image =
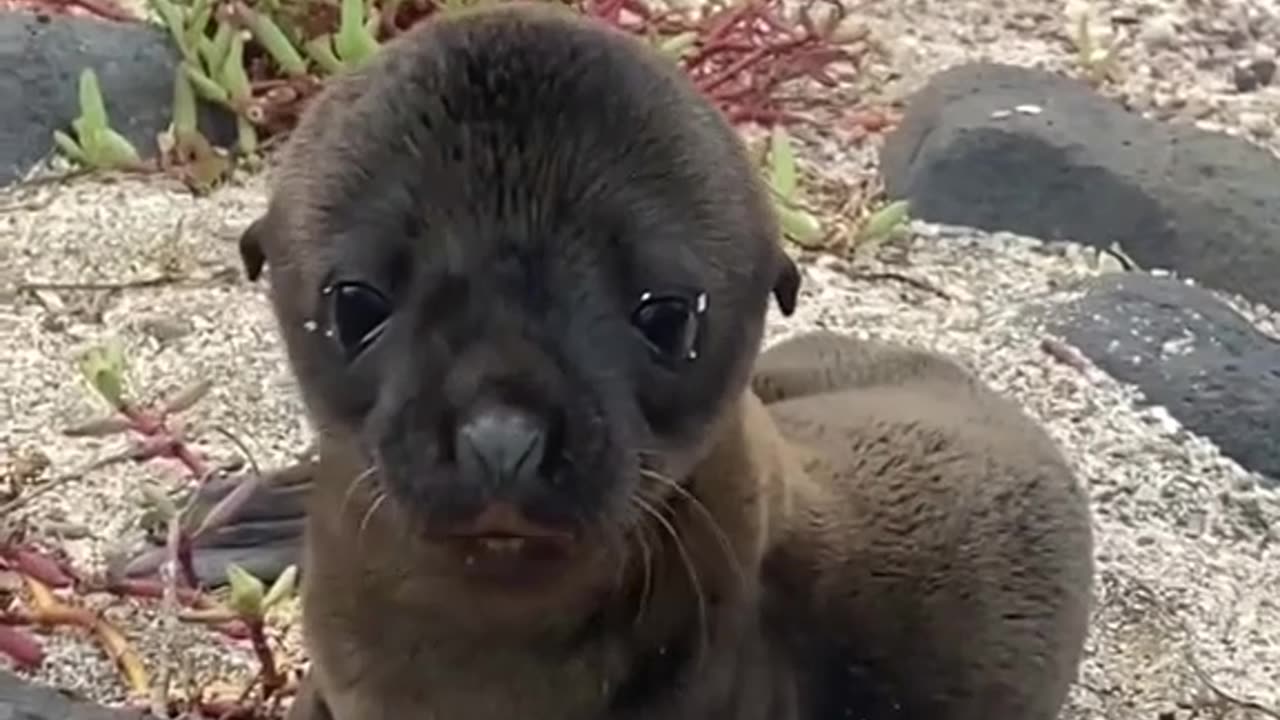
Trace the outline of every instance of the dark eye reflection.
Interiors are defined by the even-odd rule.
[[[324,293],[330,300],[331,332],[349,359],[353,359],[368,348],[382,332],[391,313],[390,303],[383,294],[371,286],[360,282],[339,282],[325,288]]]
[[[669,364],[696,359],[700,324],[707,307],[706,293],[665,293],[645,292],[631,315],[632,323],[643,335],[651,350],[660,361]]]

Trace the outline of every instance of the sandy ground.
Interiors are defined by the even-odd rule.
[[[1190,436],[1160,409],[1139,409],[1135,393],[1091,369],[1083,372],[1055,361],[1040,349],[1042,332],[1010,309],[1052,295],[1074,280],[1114,267],[1080,246],[916,224],[912,238],[852,267],[829,257],[807,259],[804,298],[797,317],[771,322],[770,341],[810,327],[827,327],[949,351],[1028,408],[1062,445],[1094,497],[1099,547],[1099,602],[1087,661],[1066,718],[1270,718],[1226,698],[1280,706],[1280,499],[1203,440]],[[103,412],[78,377],[73,360],[83,348],[114,338],[125,343],[134,387],[161,396],[202,377],[214,381],[214,392],[190,414],[192,436],[219,461],[239,455],[218,428],[235,433],[263,466],[286,464],[308,437],[262,290],[240,279],[234,240],[264,204],[261,179],[251,177],[201,200],[162,180],[85,180],[0,194],[0,450],[9,465],[37,450],[53,463],[45,478],[67,473],[119,448],[119,440],[67,439],[60,430]],[[1139,2],[1097,4],[1103,12],[1136,14],[1141,22],[1120,62],[1126,78],[1105,91],[1176,122],[1214,122],[1251,137],[1263,152],[1277,147],[1275,136],[1249,129],[1257,112],[1273,123],[1280,110],[1280,88],[1241,95],[1230,88],[1230,64],[1277,44],[1275,2]],[[913,89],[935,70],[966,59],[993,59],[1074,71],[1059,2],[915,0],[859,4],[883,50],[846,88],[839,120]],[[141,483],[174,488],[185,478],[172,466],[115,466],[98,470],[29,506],[23,517],[48,531],[80,524],[91,534],[65,543],[81,563],[91,567],[135,532]],[[114,702],[124,690],[109,658],[82,636],[62,631],[46,639],[52,657],[38,679]],[[828,183],[855,183],[873,174],[876,138],[860,138],[853,123],[831,122],[821,134],[807,133],[803,155]],[[242,679],[253,666],[247,649],[193,628],[176,640],[189,667],[200,678]],[[108,292],[17,293],[17,284],[45,281],[124,282],[175,270],[194,279],[186,284]],[[116,606],[108,614],[128,632],[154,671],[163,653],[154,611]],[[898,271],[945,289],[951,300],[900,283],[860,281],[857,272]],[[1240,306],[1275,333],[1275,314]],[[1176,29],[1172,40],[1149,29],[1167,21]],[[1230,31],[1241,24],[1252,36],[1242,44]],[[292,646],[296,631],[281,631]]]

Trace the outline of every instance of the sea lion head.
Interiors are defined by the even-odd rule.
[[[510,580],[516,564],[526,573],[537,558],[566,558],[633,524],[646,500],[661,498],[692,469],[714,440],[718,421],[745,388],[772,295],[786,315],[793,310],[800,276],[783,251],[772,205],[737,134],[674,63],[628,35],[559,11],[508,4],[422,24],[384,48],[367,67],[336,79],[305,113],[281,161],[268,210],[245,231],[239,246],[250,278],[269,268],[271,299],[296,379],[321,441],[352,446],[418,539],[446,563],[465,556],[471,572]]]

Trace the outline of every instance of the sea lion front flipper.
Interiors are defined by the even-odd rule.
[[[271,582],[290,565],[299,564],[305,520],[305,498],[311,486],[312,465],[304,462],[270,473],[241,506],[220,526],[197,539],[193,548],[194,571],[203,585],[214,587],[226,584],[227,567],[234,562],[266,582]],[[188,527],[193,527],[244,479],[243,475],[212,479],[196,490],[190,500],[192,507]],[[127,561],[122,573],[127,577],[140,577],[154,574],[166,559],[163,529],[155,528],[148,533],[148,546]]]

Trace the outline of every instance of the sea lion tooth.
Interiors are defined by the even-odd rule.
[[[523,550],[526,542],[525,538],[517,537],[491,537],[479,539],[480,544],[487,550],[491,552],[510,554],[517,554]]]

